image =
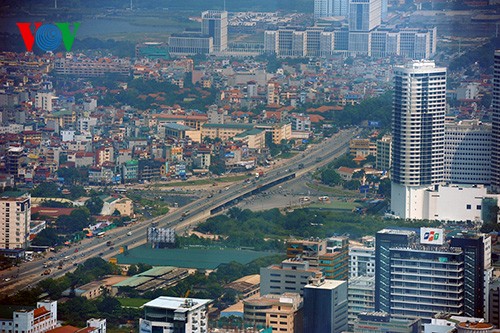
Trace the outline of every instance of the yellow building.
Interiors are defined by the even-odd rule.
[[[267,295],[257,298],[249,298],[244,300],[244,317],[245,326],[263,328],[267,328],[272,327],[272,331],[281,332],[298,333],[302,333],[302,298],[297,293],[284,293],[281,295]]]
[[[72,126],[76,121],[76,112],[70,110],[62,109],[59,111],[54,111],[53,113],[45,115],[46,124],[48,120],[52,120],[56,121],[61,128],[68,128]]]
[[[111,145],[107,147],[102,147],[97,149],[96,152],[96,164],[100,166],[104,164],[106,162],[113,162],[114,160],[114,149]]]
[[[352,139],[350,142],[349,147],[349,151],[351,156],[355,157],[359,156],[366,157],[370,155],[375,156],[377,155],[377,147],[376,143],[372,142],[368,139]]]
[[[247,131],[246,131],[235,136],[234,139],[240,141],[245,142],[250,149],[261,149],[265,147],[265,131],[260,129],[252,129]]]
[[[3,192],[0,201],[0,224],[2,227],[0,230],[0,248],[7,249],[25,248],[27,245],[26,235],[29,234],[31,217],[31,197],[29,193],[17,192]]]
[[[195,129],[200,130],[202,126],[206,123],[208,119],[207,115],[183,115],[161,114],[152,115],[152,120],[149,124],[160,125],[167,123],[174,123],[190,127]]]
[[[183,157],[183,148],[181,147],[172,147],[170,151],[170,156],[172,161],[181,161]]]
[[[272,132],[272,135],[273,143],[278,144],[280,144],[282,140],[286,140],[287,141],[291,139],[292,137],[292,128],[291,123],[278,123],[274,124],[256,124],[255,127],[257,129],[261,129],[267,132]]]
[[[183,138],[189,137],[192,141],[197,142],[201,142],[201,131],[181,124],[173,123],[164,124],[165,132],[165,138],[172,138],[178,140],[185,139]]]
[[[202,133],[201,131],[202,138],[209,137],[207,138],[214,139],[219,138],[223,141],[226,141],[232,139],[238,135],[246,131],[253,129],[254,126],[251,124],[207,124],[202,125]]]

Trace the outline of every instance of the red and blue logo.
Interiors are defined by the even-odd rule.
[[[31,31],[32,23],[28,22],[17,22],[16,24],[18,27],[25,45],[28,52],[31,52],[35,43],[42,51],[54,51],[63,43],[66,51],[70,52],[80,24],[81,23],[77,22],[72,23],[72,30],[69,22],[62,22],[51,24],[42,24],[42,22],[33,22],[34,32]]]
[[[440,234],[438,232],[432,231],[428,231],[430,232],[425,232],[424,236],[424,240],[429,241],[435,241],[439,240]]]

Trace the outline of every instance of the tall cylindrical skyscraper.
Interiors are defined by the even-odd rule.
[[[500,50],[496,50],[494,54],[494,67],[493,86],[492,107],[493,111],[492,116],[492,134],[491,157],[491,190],[499,194],[500,190]]]
[[[394,214],[402,218],[420,218],[422,201],[419,197],[414,197],[418,191],[413,190],[442,182],[444,175],[444,126],[446,110],[446,68],[436,67],[434,61],[413,61],[404,66],[394,68],[394,99],[392,123],[393,140],[392,153],[392,159],[393,163],[391,175],[392,183],[391,208]]]

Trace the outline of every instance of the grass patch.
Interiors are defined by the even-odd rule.
[[[120,303],[122,307],[140,308],[141,307],[146,303],[152,300],[148,299],[138,298],[118,298],[118,300]]]
[[[217,179],[216,181],[221,182],[234,182],[244,180],[250,177],[247,175],[239,175],[237,176],[230,176]]]
[[[274,254],[273,252],[242,250],[226,248],[222,250],[220,243],[218,246],[209,248],[208,247],[196,246],[186,249],[153,249],[147,245],[143,245],[129,250],[128,254],[119,254],[116,256],[120,264],[131,264],[144,263],[156,266],[170,266],[203,269],[214,269],[221,264],[234,261],[242,264],[246,264],[256,259]]]
[[[210,179],[200,179],[196,180],[189,180],[185,181],[177,182],[162,184],[155,184],[155,186],[162,187],[175,187],[190,186],[205,185],[212,184],[214,181]]]
[[[234,182],[244,180],[250,177],[247,175],[237,175],[235,176],[230,176],[218,178],[208,179],[203,179],[191,180],[161,184],[155,184],[149,185],[152,187],[176,187],[191,186],[210,185],[214,183],[221,182]]]
[[[144,207],[150,211],[151,215],[155,217],[167,214],[169,210],[169,204],[165,202],[151,199],[142,197],[140,193],[134,192],[131,193],[127,196],[137,204]]]
[[[169,207],[167,206],[162,206],[155,209],[154,210],[152,214],[154,218],[155,217],[156,217],[168,214],[169,210]]]
[[[286,152],[284,153],[283,153],[278,156],[277,157],[281,159],[289,159],[297,155],[299,153],[293,152]]]
[[[362,198],[363,197],[359,192],[355,191],[348,190],[338,187],[332,187],[324,185],[309,183],[305,185],[312,189],[325,193],[332,194],[333,196],[340,197],[358,198]]]
[[[362,206],[358,203],[352,202],[345,202],[337,200],[332,200],[331,202],[327,203],[314,203],[308,206],[308,208],[315,208],[331,210],[350,211],[351,211],[356,208]]]

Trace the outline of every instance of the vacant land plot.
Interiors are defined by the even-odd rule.
[[[116,257],[119,264],[132,264],[143,263],[158,266],[170,266],[201,269],[214,269],[222,263],[227,263],[234,261],[244,264],[248,263],[258,258],[276,254],[269,252],[229,249],[196,248],[184,249],[153,249],[146,245],[129,250],[128,255],[121,254]]]

